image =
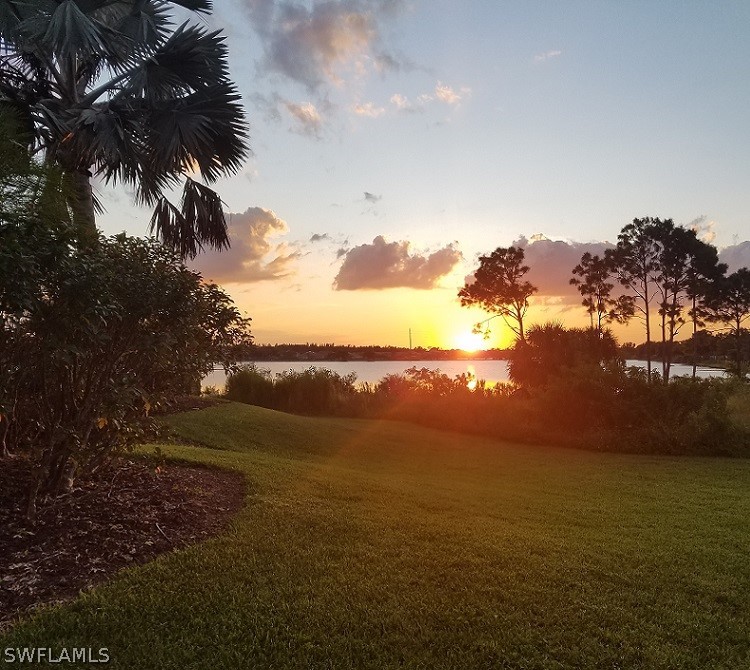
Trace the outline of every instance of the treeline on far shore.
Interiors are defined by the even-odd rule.
[[[743,329],[738,335],[727,332],[711,333],[705,330],[700,330],[687,339],[679,341],[673,343],[673,360],[679,363],[690,365],[708,366],[722,368],[731,368],[739,350],[742,360],[750,360],[750,332]],[[630,360],[645,360],[647,353],[647,343],[642,343],[637,345],[631,342],[620,345],[620,354],[622,358]],[[652,358],[657,362],[664,358],[663,346],[662,342],[651,342],[650,346]]]
[[[267,361],[380,361],[399,360],[410,361],[433,360],[507,360],[508,352],[503,349],[492,349],[469,352],[459,349],[444,349],[436,347],[414,347],[380,346],[372,345],[366,346],[307,343],[299,344],[254,344],[250,356],[252,362]]]
[[[394,360],[403,361],[446,360],[507,360],[510,356],[510,350],[498,348],[469,352],[461,349],[444,349],[436,347],[406,347],[370,345],[366,346],[310,343],[254,344],[251,348],[250,357],[247,362],[280,361],[384,361]],[[735,356],[737,341],[731,334],[722,332],[713,334],[705,330],[700,330],[689,338],[674,343],[674,361],[681,363],[725,367]],[[644,360],[647,355],[645,343],[638,344],[627,342],[620,346],[620,354],[625,360]],[[750,360],[750,333],[743,332],[741,346],[746,355],[746,359]],[[651,342],[651,354],[655,361],[661,360],[660,342]]]

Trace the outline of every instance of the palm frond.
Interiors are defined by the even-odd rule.
[[[212,0],[171,0],[170,4],[176,5],[195,12],[208,14],[212,12],[213,6]]]
[[[119,180],[129,184],[137,183],[141,177],[140,165],[144,158],[142,143],[139,138],[143,135],[139,116],[126,106],[119,106],[115,102],[99,104],[80,113],[65,143],[67,149],[73,154],[81,157],[81,164],[95,166],[96,174],[104,177],[106,181],[115,183]]]
[[[24,17],[15,3],[8,0],[0,0],[0,40],[9,43],[13,43],[18,39],[20,25]]]
[[[158,237],[162,243],[171,248],[183,258],[193,258],[207,245],[218,250],[230,247],[221,198],[215,192],[191,179],[187,179],[184,187],[180,210],[165,198],[160,198],[154,211],[150,225],[150,232]]]
[[[157,44],[166,36],[170,25],[169,15],[162,3],[142,0],[138,2],[127,2],[132,8],[130,12],[117,23],[113,23],[121,34],[136,45],[149,44]]]
[[[209,33],[201,27],[183,24],[167,39],[151,52],[147,53],[140,64],[132,69],[127,80],[122,86],[119,96],[143,96],[152,103],[186,94],[207,86],[215,85],[228,79],[227,52],[224,40],[219,31]]]
[[[49,15],[41,12],[35,17],[24,23],[39,25],[35,32],[39,31],[43,22],[47,24],[44,32],[41,36],[40,42],[48,47],[50,51],[67,60],[79,56],[85,56],[106,50],[106,32],[101,24],[93,20],[81,10],[74,0],[62,0]]]
[[[202,89],[184,97],[171,101],[156,109],[149,115],[146,142],[148,146],[151,164],[166,172],[182,173],[194,166],[198,168],[206,181],[212,182],[239,169],[248,152],[246,127],[244,113],[238,101],[241,97],[232,84],[222,83]]]
[[[228,232],[221,198],[216,192],[188,177],[185,184],[181,205],[183,216],[192,229],[201,247],[207,245],[217,250],[221,250],[229,247]]]
[[[187,222],[181,211],[166,199],[162,197],[157,203],[150,222],[150,233],[155,236],[166,246],[177,252],[181,258],[194,258],[198,252],[198,245],[193,231]]]
[[[171,24],[168,13],[162,3],[155,0],[112,0],[104,6],[96,9],[91,14],[100,24],[108,26],[111,30],[111,39],[109,40],[107,52],[103,56],[106,63],[114,72],[120,73],[141,64],[144,55],[149,53],[167,38]]]

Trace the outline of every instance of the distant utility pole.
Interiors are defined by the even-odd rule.
[[[409,349],[412,349],[412,330],[413,329],[409,328]]]

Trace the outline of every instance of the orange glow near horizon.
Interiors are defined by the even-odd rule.
[[[482,334],[476,333],[469,331],[465,331],[456,334],[453,339],[453,347],[471,353],[481,350],[489,349],[490,345],[489,342],[484,338]]]

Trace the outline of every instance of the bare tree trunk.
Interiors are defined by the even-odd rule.
[[[692,302],[692,320],[693,324],[692,361],[692,380],[695,381],[697,376],[697,337],[696,339],[697,331],[697,317],[696,313],[697,305],[697,297],[693,295]]]
[[[645,320],[646,336],[646,347],[647,369],[647,374],[649,383],[651,382],[652,374],[651,345],[650,311],[650,306],[648,288],[648,283],[645,281],[644,286]]]
[[[521,342],[525,342],[525,337],[523,321],[523,316],[519,311],[517,315],[517,319],[519,330],[519,339]]]
[[[662,381],[667,384],[668,380],[667,355],[666,319],[666,311],[664,306],[662,306],[661,327],[661,339],[662,345],[661,352],[662,374]]]
[[[741,337],[741,320],[737,318],[736,323],[736,328],[735,332],[736,342],[736,351],[735,355],[736,361],[736,374],[739,379],[743,379],[744,375],[742,369],[742,360]]]
[[[91,173],[87,170],[77,170],[69,173],[71,184],[71,194],[69,198],[69,204],[72,210],[74,223],[85,239],[93,240],[96,235],[96,228],[93,192],[91,184]]]

